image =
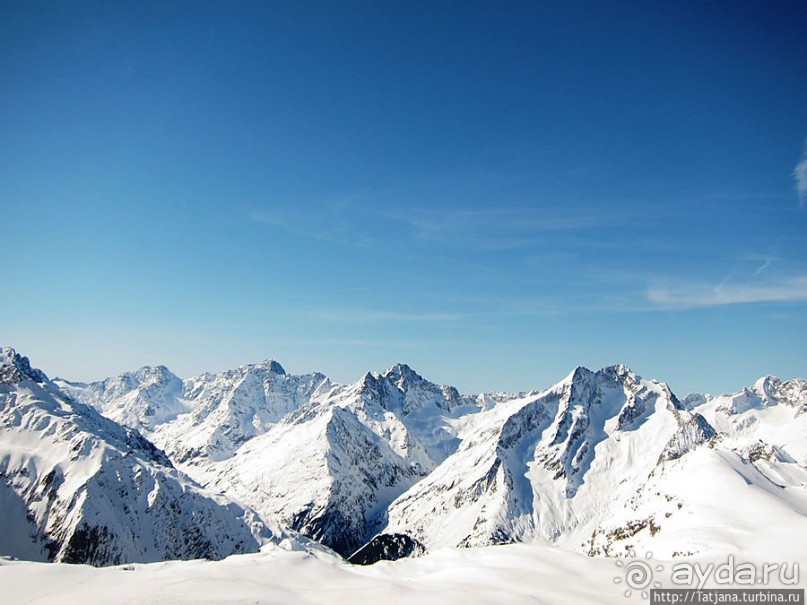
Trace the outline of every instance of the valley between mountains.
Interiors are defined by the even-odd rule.
[[[322,374],[290,375],[275,361],[266,361],[223,372],[182,379],[163,366],[147,367],[89,384],[49,378],[14,349],[0,348],[0,477],[0,554],[27,560],[115,565],[183,559],[221,559],[233,554],[256,552],[267,544],[302,553],[335,553],[358,564],[416,556],[441,550],[525,543],[598,557],[622,557],[631,552],[650,552],[667,559],[733,551],[775,556],[777,545],[807,538],[807,381],[767,376],[734,394],[676,396],[666,383],[640,377],[621,364],[594,371],[579,367],[555,385],[528,393],[463,395],[452,387],[431,383],[404,364],[366,374],[354,384],[337,384]]]

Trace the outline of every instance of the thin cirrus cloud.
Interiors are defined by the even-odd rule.
[[[512,207],[500,207],[488,209],[464,208],[444,209],[434,208],[410,207],[403,209],[388,209],[379,211],[385,218],[405,225],[412,229],[417,239],[428,239],[443,240],[454,237],[463,239],[469,236],[496,235],[505,233],[510,236],[528,233],[556,231],[576,231],[601,226],[607,219],[593,211],[574,213],[555,209]]]
[[[550,232],[567,233],[590,230],[626,218],[612,213],[606,215],[590,209],[586,212],[571,212],[554,208],[501,207],[489,209],[469,208],[429,208],[414,206],[389,206],[342,202],[336,207],[327,203],[310,210],[262,210],[254,212],[249,216],[251,221],[271,226],[305,237],[346,245],[375,248],[384,248],[384,241],[378,238],[379,223],[391,227],[400,236],[416,241],[465,246],[472,241],[475,249],[503,249],[525,248],[535,245],[537,234]]]
[[[363,324],[393,322],[416,323],[434,323],[455,322],[461,320],[465,315],[458,313],[444,313],[434,312],[412,313],[369,309],[347,308],[322,308],[299,311],[307,318],[332,323],[350,323]]]
[[[755,277],[757,277],[767,270],[778,258],[775,256],[764,256],[762,257],[749,257],[753,260],[758,260],[762,262],[762,263],[755,271],[753,275]]]
[[[775,282],[770,282],[763,284],[721,284],[685,283],[670,285],[653,285],[646,290],[647,300],[658,308],[675,309],[684,309],[755,303],[796,302],[807,301],[807,275],[802,275]]]
[[[800,160],[795,167],[793,172],[793,176],[795,180],[795,187],[799,200],[800,206],[804,207],[807,203],[807,143],[805,143],[805,147]]]
[[[337,216],[333,213],[322,214],[313,212],[307,215],[299,212],[281,211],[273,212],[263,210],[250,213],[249,218],[252,222],[272,226],[300,236],[333,243],[352,246],[367,247],[375,244],[375,239],[356,222],[346,215]]]

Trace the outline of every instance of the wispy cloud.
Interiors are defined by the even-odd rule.
[[[807,143],[805,143],[805,147],[800,160],[795,167],[793,173],[792,173],[795,180],[795,188],[799,198],[800,206],[804,207],[807,202]]]
[[[764,257],[757,259],[762,261],[762,264],[756,269],[754,273],[754,277],[758,277],[760,275],[771,266],[774,261],[777,260],[775,256],[767,256],[769,257]]]
[[[306,212],[288,209],[260,210],[252,212],[249,216],[250,221],[275,227],[300,236],[328,242],[352,246],[365,247],[372,246],[375,242],[374,237],[347,211],[336,212],[332,208],[327,207],[314,211]]]
[[[429,206],[412,203],[391,203],[383,192],[376,198],[364,192],[361,196],[349,196],[336,202],[281,206],[257,210],[248,215],[251,221],[271,226],[304,237],[330,242],[379,250],[400,249],[400,245],[394,247],[391,242],[469,248],[476,250],[505,250],[530,248],[543,243],[547,234],[587,234],[595,229],[635,220],[635,213],[605,212],[597,206],[567,207],[559,204],[507,205],[499,200],[487,207],[457,203]]]
[[[807,274],[764,284],[749,284],[723,283],[717,284],[691,283],[681,283],[670,285],[654,285],[649,287],[645,293],[648,301],[660,308],[679,309],[719,306],[750,303],[807,301]]]
[[[439,240],[462,238],[476,236],[492,243],[495,247],[515,245],[521,246],[528,242],[534,243],[533,239],[525,239],[524,234],[557,231],[573,231],[593,228],[612,221],[613,217],[608,220],[594,212],[572,212],[556,209],[509,207],[499,207],[490,209],[458,208],[452,209],[410,207],[397,209],[387,209],[379,212],[386,218],[408,226],[413,230],[415,236],[420,239]],[[502,241],[504,235],[509,236],[510,244]]]
[[[768,258],[770,259],[765,259],[765,260],[761,266],[757,268],[754,274],[755,278],[761,274],[768,268],[769,268],[772,263],[774,259],[772,258]]]
[[[351,323],[362,324],[387,322],[404,323],[434,323],[455,322],[465,317],[460,313],[450,313],[428,312],[416,313],[354,308],[321,308],[317,309],[300,310],[300,314],[304,315],[306,318],[324,321],[330,323]]]

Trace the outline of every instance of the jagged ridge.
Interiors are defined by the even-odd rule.
[[[235,496],[347,555],[369,541],[369,558],[393,558],[408,548],[409,540],[423,548],[493,544],[520,541],[545,541],[591,554],[617,554],[619,549],[648,540],[662,540],[681,525],[679,510],[689,505],[688,497],[672,495],[666,486],[698,460],[743,475],[750,486],[763,480],[780,487],[800,484],[807,453],[770,432],[759,433],[757,419],[784,415],[800,424],[807,404],[807,389],[803,380],[783,382],[769,376],[735,396],[689,396],[681,403],[665,384],[640,378],[624,366],[613,366],[594,372],[581,367],[547,391],[508,395],[497,393],[464,398],[454,388],[432,384],[402,363],[380,373],[368,373],[354,385],[336,385],[320,374],[289,376],[277,362],[269,361],[214,375],[204,375],[183,381],[180,395],[170,380],[153,380],[153,367],[137,373],[127,393],[147,394],[140,407],[181,404],[188,411],[151,414],[161,421],[139,425],[168,452],[173,461],[212,489]],[[125,395],[95,401],[102,408],[127,399]],[[75,396],[87,400],[81,393],[92,385],[70,385]],[[788,506],[799,512],[802,505],[787,492]]]

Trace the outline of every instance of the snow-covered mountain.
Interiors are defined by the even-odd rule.
[[[279,422],[241,447],[226,461],[207,465],[204,476],[212,489],[235,495],[264,514],[277,517],[305,535],[318,540],[347,556],[364,544],[383,523],[388,504],[430,471],[456,448],[459,442],[451,421],[479,410],[478,405],[463,399],[454,388],[431,384],[407,366],[398,364],[381,373],[368,373],[355,384],[346,386],[331,385],[325,398],[315,397],[294,409]]]
[[[146,368],[95,384],[58,383],[73,396],[129,426],[138,428],[164,451],[176,466],[212,491],[238,499],[268,518],[275,518],[347,556],[359,549],[353,559],[365,563],[381,558],[415,555],[434,548],[522,542],[546,543],[592,555],[620,556],[632,548],[674,556],[719,549],[740,549],[745,535],[759,534],[758,519],[786,521],[793,528],[804,529],[807,516],[807,384],[802,379],[783,382],[769,376],[737,394],[720,396],[690,395],[680,402],[665,383],[639,377],[622,365],[594,372],[578,367],[565,380],[542,392],[462,396],[454,388],[430,383],[404,364],[366,374],[354,384],[338,385],[321,374],[291,375],[272,360],[217,374],[206,374],[181,381],[163,367]]]
[[[319,408],[315,415],[294,416],[276,426],[270,431],[248,442],[227,461],[215,465],[209,470],[212,478],[208,484],[211,489],[234,495],[266,515],[275,516],[307,536],[319,541],[346,556],[362,546],[378,527],[379,520],[392,500],[422,477],[418,468],[412,466],[364,424],[350,408],[334,405]]]
[[[98,382],[88,384],[71,382],[57,378],[53,380],[62,391],[93,407],[103,415],[118,423],[142,432],[152,431],[156,426],[174,419],[180,414],[190,411],[183,394],[184,383],[164,366],[146,367]]]
[[[757,528],[761,517],[787,519],[793,529],[807,530],[807,459],[803,443],[807,428],[799,414],[804,400],[803,382],[795,385],[768,380],[769,389],[758,388],[751,398],[758,414],[735,419],[730,428],[725,418],[727,405],[748,399],[745,395],[721,398],[688,411],[663,383],[641,379],[621,365],[593,372],[579,367],[559,384],[539,395],[502,403],[476,417],[458,450],[429,475],[390,505],[387,525],[373,541],[384,540],[389,534],[404,535],[429,549],[517,542],[545,542],[590,554],[620,555],[635,548],[671,556],[707,551],[720,541],[731,542],[734,538],[716,537],[710,527],[733,520],[737,534]],[[769,418],[761,419],[758,407],[764,401]],[[754,501],[753,507],[737,506],[742,501]],[[787,395],[781,403],[776,394]]]
[[[346,555],[363,545],[383,521],[387,505],[446,458],[459,444],[453,422],[480,409],[485,403],[461,397],[455,388],[431,384],[405,365],[398,364],[381,373],[368,373],[353,385],[337,385],[319,373],[298,376],[287,374],[278,362],[269,360],[218,374],[205,374],[180,382],[163,367],[148,367],[101,382],[86,384],[58,381],[63,390],[128,426],[137,427],[168,454],[178,467],[217,492],[225,492],[256,508],[264,516],[281,519],[290,526]]]
[[[31,368],[29,360],[7,347],[0,349],[0,516],[4,520],[0,538],[0,553],[24,558],[105,565],[110,564],[196,558],[220,559],[234,553],[255,552],[266,540],[296,539],[276,524],[270,529],[252,510],[228,498],[212,494],[173,467],[165,454],[133,429],[122,427],[62,392],[42,372]],[[123,402],[130,403],[132,390],[123,386],[120,391]]]
[[[326,400],[335,386],[324,375],[316,373],[300,376],[288,375],[279,363],[272,359],[216,374],[205,374],[181,381],[163,366],[147,367],[99,382],[87,384],[59,380],[55,381],[64,391],[124,425],[141,430],[168,453],[176,463],[188,462],[193,466],[203,466],[208,463],[227,459],[248,440],[267,431],[283,417],[303,404]]]

